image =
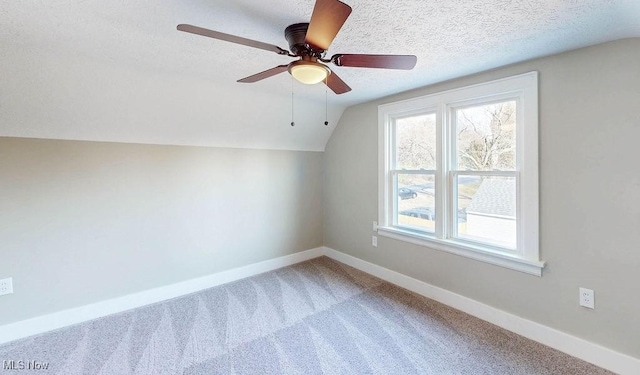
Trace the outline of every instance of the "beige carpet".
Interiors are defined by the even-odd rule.
[[[417,295],[324,257],[179,298],[0,346],[0,361],[13,366],[27,366],[34,361],[48,367],[33,373],[49,374],[390,374],[604,374],[608,372],[426,298]],[[8,374],[18,372],[0,369]]]

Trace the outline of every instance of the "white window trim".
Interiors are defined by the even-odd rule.
[[[383,236],[459,255],[538,276],[542,276],[542,269],[545,264],[539,257],[538,152],[538,72],[532,72],[520,75],[397,102],[380,105],[378,109],[379,121],[379,172],[378,233]],[[444,209],[447,196],[443,185],[447,177],[443,158],[444,152],[438,152],[435,179],[436,188],[440,193],[435,205],[436,216],[443,219],[436,221],[436,235],[429,235],[393,226],[393,208],[391,179],[389,174],[392,149],[389,144],[392,119],[417,113],[436,112],[437,138],[442,142],[436,146],[441,149],[448,146],[447,137],[451,136],[450,122],[451,112],[455,107],[501,99],[518,98],[517,113],[516,136],[518,186],[519,192],[517,199],[517,251],[510,252],[456,239],[448,239],[441,224],[448,219]]]

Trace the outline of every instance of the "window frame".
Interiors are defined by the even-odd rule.
[[[539,276],[545,263],[540,260],[539,247],[538,128],[538,72],[528,73],[382,105],[378,106],[379,172],[378,233],[383,236],[458,255]],[[436,171],[405,171],[410,173],[435,172],[435,233],[419,231],[396,225],[397,215],[397,190],[393,180],[398,170],[391,170],[395,157],[395,119],[409,116],[436,113]],[[457,223],[457,216],[450,211],[457,207],[454,179],[459,174],[515,175],[516,185],[516,221],[517,241],[516,250],[511,250],[468,239],[452,238],[452,229]],[[516,171],[462,171],[452,169],[452,161],[457,155],[455,142],[458,136],[453,122],[455,109],[516,99]]]

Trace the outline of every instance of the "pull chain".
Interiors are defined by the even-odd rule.
[[[295,112],[294,111],[294,82],[292,77],[291,82],[292,86],[291,87],[291,122],[290,124],[292,127],[295,126],[294,117]],[[327,78],[325,78],[325,117],[324,126],[328,126],[329,122],[328,121],[328,99]]]
[[[294,117],[294,85],[293,76],[291,79],[291,93],[292,91],[291,98],[291,122],[290,124],[292,127],[295,126]]]
[[[328,94],[327,83],[328,77],[329,76],[325,77],[325,120],[324,125],[326,126],[329,124],[328,119]]]

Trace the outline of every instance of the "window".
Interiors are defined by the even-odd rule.
[[[385,105],[379,107],[380,143],[379,200],[379,234],[510,268],[540,276],[544,263],[539,260],[538,237],[538,137],[537,72],[522,75]]]

